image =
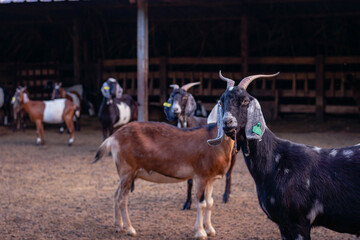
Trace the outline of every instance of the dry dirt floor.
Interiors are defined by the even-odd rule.
[[[115,233],[113,226],[113,196],[119,180],[111,157],[106,157],[96,164],[91,164],[98,146],[102,141],[100,126],[96,119],[83,119],[82,130],[76,133],[73,147],[67,147],[68,134],[59,135],[55,127],[45,126],[46,146],[35,146],[35,129],[30,125],[25,132],[13,132],[9,129],[0,126],[0,239],[191,239],[194,235],[193,230],[196,212],[194,204],[189,211],[180,211],[186,196],[186,182],[175,184],[156,184],[138,180],[135,185],[135,191],[130,194],[129,205],[130,217],[138,235],[133,238],[126,236],[122,233]],[[240,153],[233,172],[232,193],[228,204],[222,204],[222,196],[225,184],[224,178],[215,182],[213,215],[212,220],[218,235],[210,239],[281,239],[277,226],[268,219],[259,207],[254,183],[245,165]],[[280,137],[319,147],[339,147],[360,143],[360,122],[356,119],[338,118],[319,124],[304,116],[273,122],[267,125]],[[312,229],[312,239],[356,239],[355,236],[337,233],[323,228]]]

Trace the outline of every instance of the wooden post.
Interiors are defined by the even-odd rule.
[[[246,77],[248,73],[248,34],[247,28],[248,22],[246,14],[243,14],[241,17],[241,52],[242,64],[241,62],[242,70],[242,78]]]
[[[138,121],[147,121],[148,119],[148,58],[148,0],[138,0],[137,3],[138,8],[137,15],[137,82],[138,104],[139,102],[138,113]]]
[[[73,59],[74,77],[74,83],[80,83],[80,68],[79,49],[79,23],[78,18],[75,18],[73,24]]]
[[[324,118],[324,107],[325,109],[324,102],[324,57],[321,55],[316,57],[316,119],[322,121]]]
[[[167,88],[168,90],[167,81],[167,59],[164,55],[163,57],[160,57],[160,102],[161,104],[165,102],[167,99]]]

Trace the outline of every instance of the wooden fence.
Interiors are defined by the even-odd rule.
[[[358,114],[359,110],[354,99],[354,92],[358,90],[351,86],[351,81],[360,81],[360,57],[327,57],[317,56],[315,57],[253,57],[248,59],[249,68],[249,74],[282,72],[277,77],[270,79],[259,79],[250,86],[249,92],[259,99],[268,116],[275,118],[282,113],[314,113],[321,119],[324,113],[333,114]],[[155,69],[149,71],[149,91],[150,105],[161,105],[166,99],[172,90],[168,86],[175,83],[181,85],[190,82],[200,81],[200,86],[194,87],[191,91],[196,98],[201,100],[209,111],[225,89],[225,83],[219,80],[218,70],[223,68],[223,75],[238,81],[242,79],[242,73],[236,69],[241,69],[242,59],[235,57],[223,58],[156,58],[150,59],[150,69]],[[102,76],[103,80],[112,77],[117,78],[127,93],[136,96],[136,59],[104,60]],[[180,70],[188,66],[194,66],[195,70]],[[133,68],[133,71],[126,71],[126,68]],[[235,70],[224,71],[224,69],[235,69]],[[207,70],[198,70],[206,67]]]
[[[249,86],[249,92],[260,100],[265,114],[271,118],[276,118],[279,114],[288,113],[310,113],[315,114],[320,118],[325,114],[358,114],[359,110],[354,99],[355,92],[360,91],[351,84],[360,80],[360,57],[327,57],[317,56],[315,57],[249,57],[247,61],[247,69],[248,75],[252,74],[282,72],[277,77],[269,79],[259,79]],[[222,70],[224,76],[240,81],[243,77],[242,71],[242,58],[236,57],[204,58],[162,58],[152,58],[148,61],[150,66],[148,85],[150,106],[161,106],[167,99],[172,89],[168,86],[175,83],[181,85],[191,82],[199,81],[200,85],[192,88],[190,92],[205,105],[206,109],[210,110],[224,91],[226,86],[225,82],[219,80],[218,71]],[[43,89],[47,81],[63,81],[69,85],[73,84],[73,68],[71,64],[40,63],[36,64],[27,64],[0,64],[0,81],[2,85],[14,86],[19,83],[26,84],[33,99],[48,99],[51,95]],[[113,59],[86,65],[82,65],[81,82],[91,93],[94,99],[100,100],[100,86],[109,76],[118,79],[125,92],[137,98],[137,86],[136,59]]]

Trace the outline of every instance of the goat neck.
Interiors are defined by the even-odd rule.
[[[278,138],[267,128],[263,135],[261,140],[255,139],[246,139],[245,136],[241,135],[237,143],[241,149],[247,166],[250,172],[256,183],[262,182],[266,176],[268,174],[272,172],[274,168],[273,160],[274,158],[274,154],[276,151],[276,147],[278,142]]]

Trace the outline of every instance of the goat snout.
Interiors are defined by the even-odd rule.
[[[231,113],[227,112],[224,115],[223,120],[224,128],[228,129],[232,129],[237,127],[237,121],[236,119]]]
[[[181,113],[181,109],[179,105],[177,104],[174,105],[172,110],[174,114],[179,115]]]

